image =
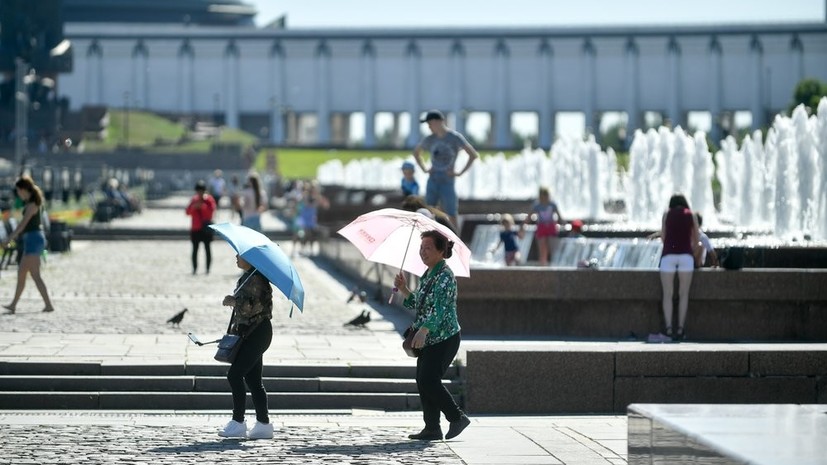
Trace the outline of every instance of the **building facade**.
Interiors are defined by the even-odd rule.
[[[434,107],[448,114],[450,125],[463,132],[470,116],[483,114],[491,124],[485,145],[496,148],[513,147],[512,124],[515,113],[534,115],[537,144],[548,149],[554,139],[559,114],[580,113],[587,131],[595,132],[604,113],[622,114],[627,134],[648,124],[651,117],[686,128],[693,115],[704,114],[710,119],[713,139],[728,129],[734,112],[748,115],[752,128],[762,128],[774,114],[789,107],[796,83],[805,78],[827,79],[827,23],[746,25],[732,26],[504,29],[392,29],[303,30],[189,26],[181,24],[115,24],[66,23],[66,35],[75,47],[75,70],[60,79],[60,93],[69,97],[74,110],[86,105],[138,108],[173,115],[205,115],[231,127],[244,128],[277,145],[349,145],[354,132],[362,135],[358,143],[365,147],[385,146],[388,142],[376,129],[380,115],[391,118],[391,142],[409,148],[420,140],[419,114]]]

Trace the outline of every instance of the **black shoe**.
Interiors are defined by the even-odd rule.
[[[460,419],[454,422],[451,422],[449,429],[445,436],[445,440],[451,439],[459,435],[464,429],[470,425],[470,419],[465,415],[461,415]]]
[[[432,441],[437,440],[442,440],[443,436],[440,429],[433,430],[423,429],[420,433],[408,435],[409,439],[418,440]]]

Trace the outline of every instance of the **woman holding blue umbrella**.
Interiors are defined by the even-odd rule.
[[[263,365],[263,354],[271,344],[273,332],[271,323],[273,306],[272,291],[269,280],[238,254],[236,260],[238,268],[244,271],[237,283],[236,293],[224,297],[222,304],[233,308],[229,333],[242,335],[241,346],[235,359],[230,366],[227,376],[232,391],[233,405],[233,418],[219,433],[221,437],[260,439],[272,439],[274,426],[270,423],[267,394],[262,381]],[[256,423],[248,432],[245,418],[246,391],[244,383],[250,392],[256,413]]]

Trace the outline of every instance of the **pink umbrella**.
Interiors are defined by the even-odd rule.
[[[457,277],[470,277],[470,267],[471,251],[452,230],[419,213],[390,208],[386,208],[361,215],[350,223],[339,230],[338,233],[354,244],[367,260],[400,268],[418,276],[423,275],[427,268],[422,262],[418,253],[421,242],[420,234],[425,231],[436,230],[454,243],[453,256],[445,261]]]

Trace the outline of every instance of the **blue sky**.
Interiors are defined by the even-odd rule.
[[[338,27],[388,27],[553,26],[679,24],[742,23],[767,22],[816,22],[825,20],[825,0],[579,0],[573,1],[551,0],[512,0],[506,1],[480,0],[422,0],[410,1],[388,0],[242,0],[246,3],[255,5],[259,11],[256,22],[261,26],[286,13],[289,28]]]

